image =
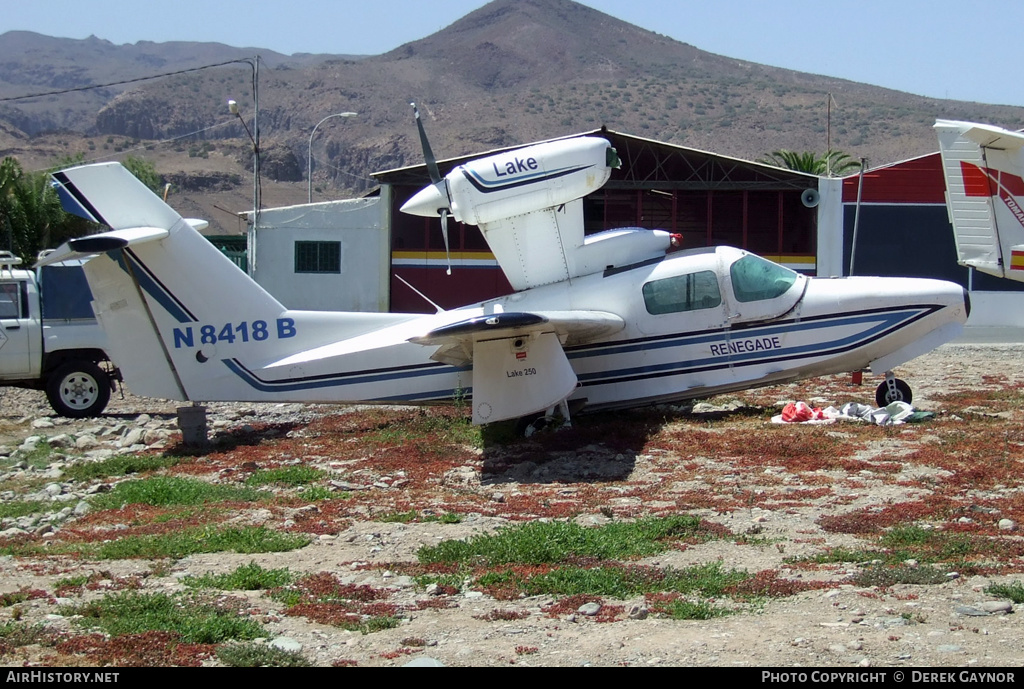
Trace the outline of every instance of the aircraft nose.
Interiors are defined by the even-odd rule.
[[[437,217],[441,210],[449,209],[447,200],[436,185],[430,185],[422,189],[401,206],[400,210],[405,213],[427,217]]]

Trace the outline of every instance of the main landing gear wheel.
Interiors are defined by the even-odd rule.
[[[517,422],[515,431],[516,435],[529,438],[534,434],[541,431],[562,430],[560,429],[572,427],[569,403],[566,399],[550,408],[544,413],[531,414],[520,418]]]
[[[912,400],[912,390],[905,380],[894,378],[888,378],[877,387],[875,395],[875,399],[877,407],[883,407],[887,406],[893,402],[900,401],[910,404]]]
[[[94,363],[87,361],[71,361],[60,366],[49,377],[46,387],[47,397],[52,407],[59,415],[71,418],[85,418],[99,415],[105,408],[109,400],[111,389],[109,377]]]

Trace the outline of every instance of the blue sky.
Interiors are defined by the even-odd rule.
[[[853,80],[933,97],[1024,106],[1024,81],[1015,73],[1024,56],[1024,3],[1017,0],[885,0],[714,0],[585,0],[584,4],[631,23],[718,54],[760,63]],[[140,41],[215,41],[235,46],[264,48],[288,54],[296,52],[378,54],[438,31],[486,2],[479,0],[378,0],[370,3],[345,0],[176,0],[170,3],[142,3],[137,0],[107,0],[84,3],[80,0],[48,0],[44,2],[7,3],[0,21],[0,31],[22,29],[59,37],[84,38],[92,34],[119,44]]]

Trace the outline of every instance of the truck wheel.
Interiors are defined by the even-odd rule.
[[[107,405],[111,391],[109,378],[96,364],[86,361],[71,361],[60,366],[49,376],[46,388],[47,397],[52,407],[59,415],[71,418],[81,418],[99,415]]]

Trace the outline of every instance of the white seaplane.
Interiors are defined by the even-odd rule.
[[[989,125],[958,121],[938,120],[935,125],[939,141],[947,192],[947,205],[953,227],[959,263],[988,274],[1024,282],[1024,134]]]
[[[515,291],[506,296],[432,315],[290,311],[237,268],[186,221],[117,163],[80,166],[53,175],[66,208],[112,228],[105,232],[72,241],[46,259],[55,262],[74,254],[97,254],[85,265],[96,313],[110,340],[109,352],[133,392],[146,396],[195,401],[270,401],[438,404],[460,397],[472,400],[472,420],[477,424],[548,414],[569,419],[570,409],[608,409],[677,401],[829,374],[870,369],[886,376],[878,390],[879,402],[911,398],[909,386],[894,377],[891,369],[959,335],[970,309],[965,290],[955,284],[938,280],[897,278],[812,279],[748,252],[726,246],[676,251],[670,233],[633,228],[583,236],[582,196],[601,188],[620,161],[607,140],[595,137],[566,138],[476,159],[441,177],[417,116],[432,183],[402,207],[407,212],[478,224]]]

